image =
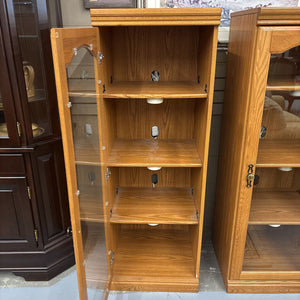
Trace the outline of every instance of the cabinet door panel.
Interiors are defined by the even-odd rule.
[[[53,12],[47,10],[47,0],[39,1],[34,0],[32,1],[6,0],[8,19],[10,27],[10,37],[14,46],[11,50],[14,56],[14,61],[16,72],[18,79],[18,87],[21,98],[22,113],[24,116],[25,121],[23,130],[27,137],[29,144],[36,141],[59,135],[59,129],[57,120],[58,116],[54,78],[53,66],[51,54],[50,38],[49,29],[51,25],[51,20]],[[57,4],[57,0],[52,2]]]
[[[26,172],[23,154],[0,154],[0,167],[1,165],[0,172],[0,176],[24,176]]]
[[[69,209],[67,201],[67,188],[65,183],[64,162],[61,141],[59,140],[54,143],[48,144],[38,149],[32,154],[33,166],[33,174],[36,184],[36,195],[40,213],[41,213],[41,218],[44,247],[50,246],[52,241],[54,241],[61,236],[67,235],[67,229],[70,225],[70,221],[68,211]]]
[[[98,66],[97,54],[99,50],[99,31],[95,28],[79,28],[77,29],[53,29],[51,33],[52,44],[57,86],[57,90],[66,166],[69,198],[72,223],[74,246],[76,261],[80,299],[87,299],[87,287],[108,290],[109,284],[107,280],[110,272],[107,267],[106,246],[106,225],[107,217],[103,208],[102,191],[102,184],[104,168],[100,162],[100,148],[98,131],[99,125],[99,106],[100,96],[98,80],[98,75],[93,73]]]
[[[262,27],[258,31],[255,62],[252,81],[251,102],[249,106],[249,119],[247,123],[247,145],[252,145],[245,148],[244,163],[240,201],[243,205],[244,215],[240,214],[239,227],[240,245],[236,245],[234,250],[238,268],[234,275],[238,278],[242,271],[244,278],[260,279],[260,272],[265,272],[265,278],[269,278],[275,271],[277,278],[287,279],[287,272],[295,272],[295,276],[299,276],[300,267],[299,260],[299,207],[300,199],[299,195],[300,137],[300,67],[300,42],[299,37],[300,27],[285,27],[285,34],[282,27],[266,28]],[[283,49],[284,53],[278,53]]]
[[[36,249],[37,245],[34,238],[34,227],[30,201],[28,197],[25,177],[21,177],[17,178],[0,178],[0,234],[1,238],[0,243],[0,251],[15,251]]]
[[[271,54],[263,110],[255,174],[256,178],[252,195],[243,266],[243,271],[267,271],[271,272],[288,271],[300,271],[299,240],[300,210],[300,197],[299,193],[300,183],[300,97],[300,27],[295,27],[294,35],[290,35],[288,29],[286,33],[287,40],[282,42],[278,39],[272,42],[270,49]],[[285,45],[299,45],[282,53],[272,52],[276,46]],[[282,36],[282,31],[275,31],[272,36]]]

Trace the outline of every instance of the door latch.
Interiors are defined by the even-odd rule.
[[[253,172],[254,165],[253,164],[249,164],[248,167],[247,182],[246,188],[247,186],[247,188],[251,188],[252,186],[252,182],[254,181],[255,177],[254,173]]]

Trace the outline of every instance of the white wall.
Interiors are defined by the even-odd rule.
[[[83,4],[83,0],[61,0],[61,5],[63,24],[64,27],[87,27],[91,26],[90,15],[89,10],[85,9]]]

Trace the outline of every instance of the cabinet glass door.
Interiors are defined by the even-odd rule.
[[[271,55],[264,105],[254,183],[243,266],[243,271],[300,271],[300,45],[281,54]]]
[[[53,69],[50,48],[50,34],[49,29],[51,21],[56,25],[56,18],[50,18],[51,13],[57,13],[51,4],[51,10],[47,11],[47,1],[40,1],[32,0],[28,1],[12,0],[13,10],[13,19],[10,15],[11,26],[15,27],[19,50],[19,54],[22,64],[19,76],[24,88],[23,90],[21,89],[22,98],[26,100],[25,114],[27,114],[26,123],[27,130],[30,140],[31,136],[35,140],[51,135],[56,130],[52,127],[51,120],[51,114],[53,114],[53,108],[51,104],[56,102],[56,96],[55,91]],[[56,3],[55,0],[50,2]]]
[[[94,66],[94,58],[86,48],[81,48],[74,56],[71,62],[67,67],[68,85],[73,138],[75,157],[77,184],[78,189],[80,192],[79,197],[80,215],[85,263],[85,268],[87,287],[101,289],[105,288],[107,275],[106,264],[106,255],[103,206],[102,199],[101,171],[100,160],[97,102],[95,87]]]
[[[10,79],[8,75],[8,68],[6,62],[6,57],[3,42],[3,38],[0,30],[0,65],[1,63],[0,74],[1,79],[0,82],[0,146],[5,147],[18,146],[20,143],[18,132],[18,124],[16,118],[11,86],[10,83]]]
[[[95,69],[99,65],[96,56],[98,46],[96,35],[98,31],[94,28],[78,29],[56,29],[51,32],[52,38],[53,53],[57,85],[64,88],[58,89],[58,97],[67,177],[74,243],[80,299],[95,299],[101,294],[106,296],[110,286],[109,278],[110,272],[109,268],[111,253],[107,248],[107,232],[105,206],[102,195],[102,177],[103,171],[100,158],[99,131],[99,115],[100,96],[96,89]]]

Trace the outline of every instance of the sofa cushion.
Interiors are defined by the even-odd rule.
[[[265,126],[267,129],[267,133],[268,131],[269,130],[273,130],[284,129],[286,126],[286,122],[283,113],[282,107],[277,103],[269,97],[265,97],[264,108],[262,122],[262,126]]]

